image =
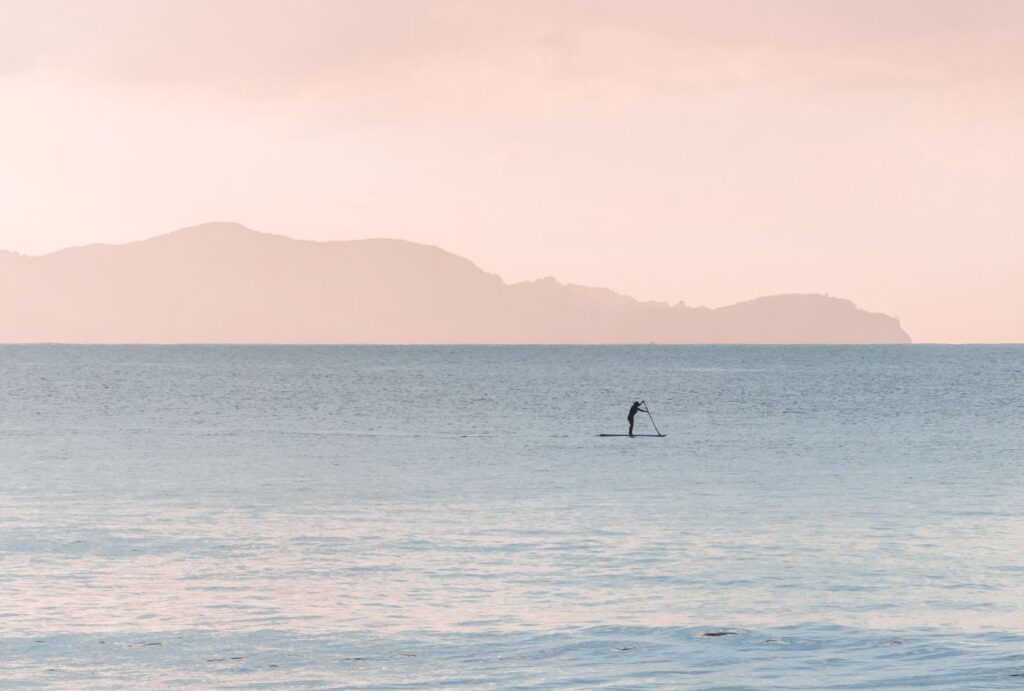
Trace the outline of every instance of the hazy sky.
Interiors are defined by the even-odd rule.
[[[240,0],[0,0],[0,247],[35,254],[78,243],[131,241],[209,220],[236,220],[256,229],[312,239],[396,237],[443,246],[512,281],[555,275],[563,281],[606,286],[640,298],[716,306],[767,294],[814,291],[850,298],[866,309],[895,313],[916,341],[1024,341],[1024,0],[581,1],[491,2]]]

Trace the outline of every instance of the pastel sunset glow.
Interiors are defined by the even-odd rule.
[[[1022,342],[1024,334],[1024,3],[1012,0],[705,2],[668,1],[372,2],[200,0],[149,1],[0,0],[0,248],[35,255],[85,243],[126,243],[209,221],[236,221],[256,230],[309,240],[402,239],[442,247],[513,283],[551,275],[569,283],[605,287],[641,299],[717,307],[776,293],[819,293],[847,297],[863,309],[897,316],[916,342]]]

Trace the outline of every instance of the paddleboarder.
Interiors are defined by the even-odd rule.
[[[629,436],[633,437],[634,418],[637,412],[648,412],[646,408],[642,407],[641,401],[634,401],[629,411],[627,418],[629,425]]]

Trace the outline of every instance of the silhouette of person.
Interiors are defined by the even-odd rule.
[[[630,437],[634,436],[633,432],[634,422],[634,418],[637,412],[647,412],[646,408],[642,407],[640,402],[634,401],[629,411],[627,418],[629,425],[629,435]]]

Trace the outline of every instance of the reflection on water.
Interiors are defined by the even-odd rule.
[[[0,657],[10,662],[9,681],[128,688],[142,684],[348,686],[409,682],[455,686],[532,684],[821,688],[822,681],[863,686],[1012,687],[1024,672],[1024,497],[1023,348],[114,348],[0,347],[0,454],[0,551],[4,597]],[[667,439],[601,439],[595,433],[622,428],[629,401],[647,398]]]

